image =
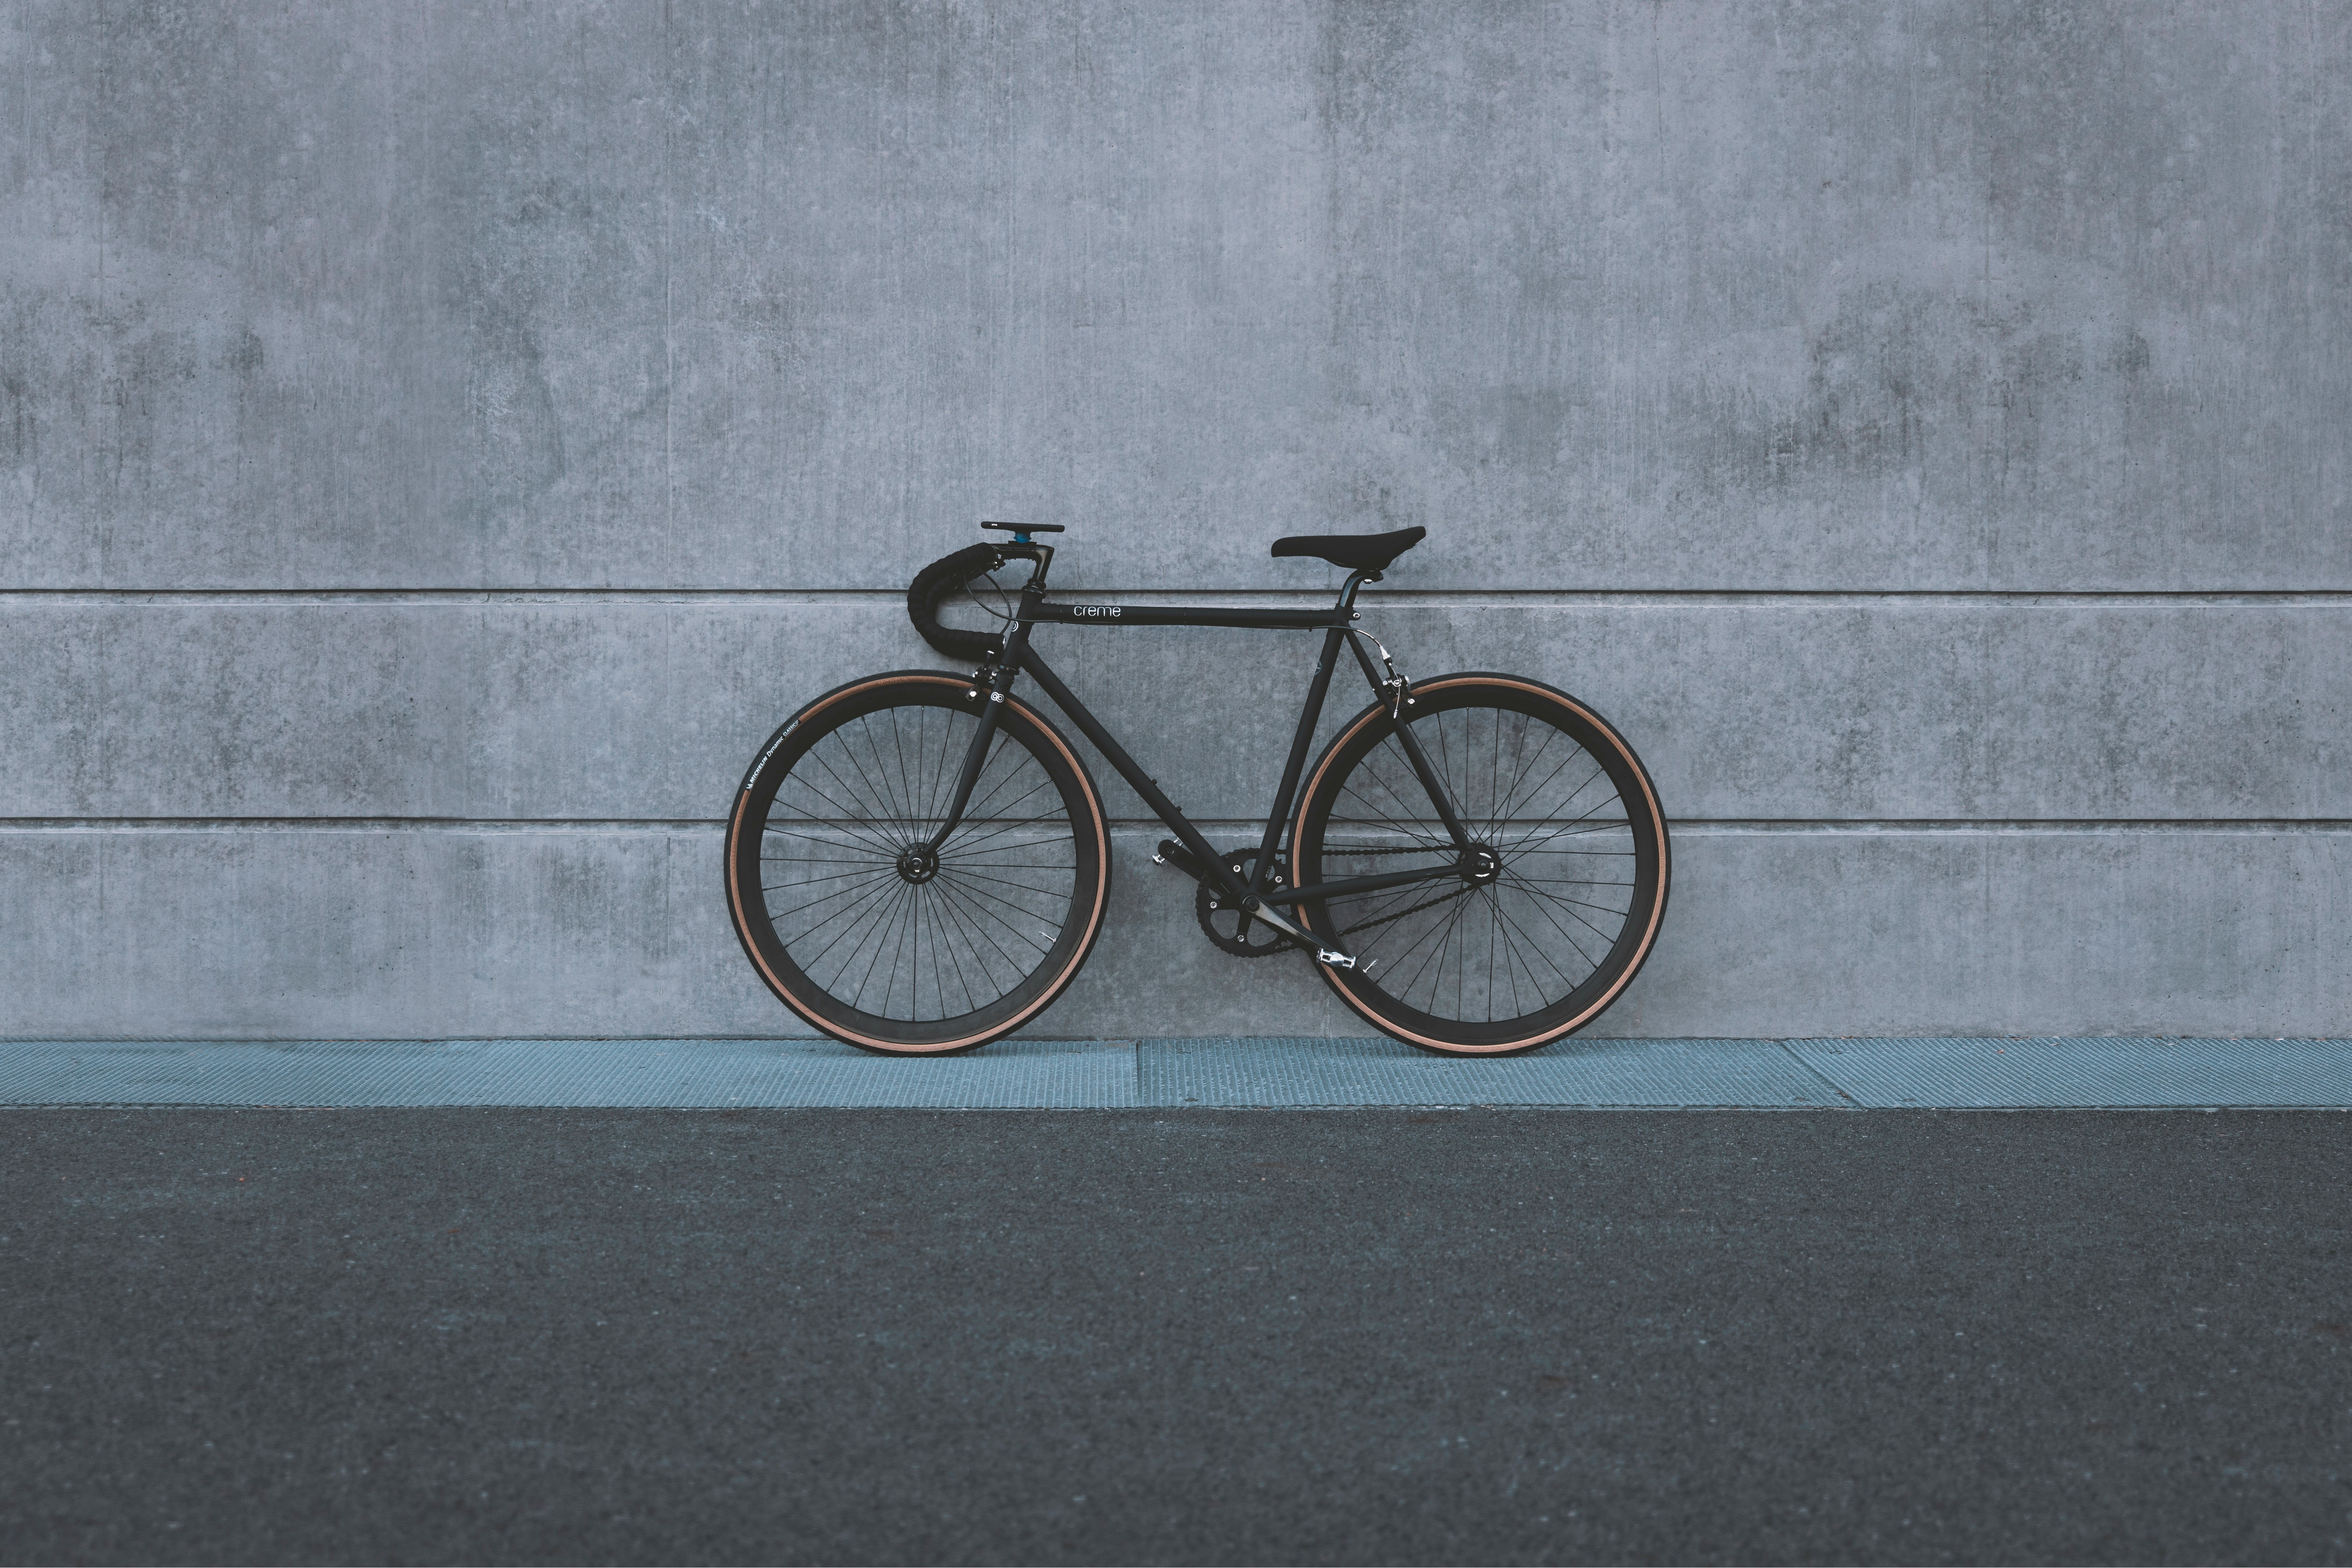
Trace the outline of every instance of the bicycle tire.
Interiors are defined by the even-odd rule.
[[[1474,882],[1468,869],[1446,880],[1299,905],[1302,922],[1323,941],[1357,955],[1359,969],[1317,966],[1342,1003],[1385,1033],[1425,1049],[1454,1055],[1502,1055],[1534,1049],[1585,1027],[1621,997],[1654,947],[1667,900],[1671,858],[1667,828],[1647,771],[1616,730],[1586,705],[1542,682],[1487,672],[1461,672],[1416,685],[1404,720],[1450,791],[1472,840],[1496,852],[1492,879]],[[1292,877],[1302,887],[1408,868],[1414,854],[1459,859],[1445,826],[1411,769],[1385,706],[1374,703],[1343,725],[1311,771],[1294,820]]]
[[[776,731],[748,769],[730,816],[725,852],[729,904],[737,936],[766,986],[795,1015],[832,1037],[872,1052],[934,1055],[977,1048],[1020,1027],[1045,1010],[1078,973],[1100,932],[1110,873],[1108,826],[1099,793],[1075,749],[1029,705],[1010,698],[962,821],[928,870],[912,850],[936,832],[982,709],[971,682],[931,671],[896,671],[848,683],[813,700]]]

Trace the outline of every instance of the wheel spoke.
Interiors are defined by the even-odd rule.
[[[996,904],[980,899],[968,889],[950,888],[946,891],[961,900],[968,911],[994,923],[1007,932],[1041,954],[1048,951],[1048,946],[1034,940],[1019,926],[1005,919],[999,911]]]
[[[829,893],[805,903],[782,910],[773,910],[772,905],[772,918],[779,920],[790,915],[799,913],[840,898],[852,896],[893,874],[888,871],[871,873],[856,886]],[[780,889],[772,888],[763,888],[763,892],[772,892]]]
[[[1510,781],[1498,805],[1495,821],[1497,826],[1510,819],[1510,805],[1517,799],[1518,786],[1555,741],[1561,739],[1563,732],[1547,724],[1544,728],[1544,736],[1536,752],[1525,757]]]
[[[840,742],[839,750],[845,762],[857,773],[861,782],[872,795],[877,805],[888,811],[892,818],[903,822],[907,820],[905,812],[882,786],[876,784],[845,727],[835,736]],[[870,752],[873,746],[870,725],[864,716],[857,721],[860,738],[864,739]]]
[[[1080,840],[1079,824],[1095,822],[1064,764],[1041,752],[1034,720],[1003,722],[981,763],[957,832],[935,858],[908,856],[934,832],[971,749],[977,721],[967,710],[938,700],[935,690],[905,700],[883,700],[802,740],[740,850],[759,907],[743,912],[789,961],[777,984],[807,991],[813,1016],[848,1011],[868,1016],[861,1029],[909,1030],[908,1049],[1001,1005],[1050,962],[1076,963],[1064,935],[1099,885],[1085,868],[1099,839]]]
[[[1497,905],[1497,916],[1508,922],[1513,931],[1527,939],[1528,950],[1563,981],[1562,996],[1571,992],[1579,982],[1559,964],[1545,949],[1544,944],[1526,931],[1525,928],[1503,914]],[[1587,973],[1593,967],[1587,958]],[[1536,979],[1531,965],[1529,971],[1531,980]],[[1585,956],[1579,947],[1579,956]],[[1547,1000],[1558,1000],[1548,996]]]
[[[1621,789],[1613,740],[1593,734],[1577,710],[1515,688],[1509,695],[1454,688],[1424,701],[1411,729],[1475,847],[1493,855],[1496,872],[1435,897],[1429,883],[1320,901],[1311,908],[1318,928],[1350,944],[1365,968],[1333,974],[1343,994],[1377,1023],[1391,1006],[1412,1037],[1450,1048],[1509,1048],[1541,1041],[1547,1019],[1570,1028],[1581,1016],[1568,1011],[1614,963],[1622,969],[1642,952],[1621,940],[1663,888],[1647,868],[1662,846],[1646,794],[1630,802]],[[1369,726],[1321,781],[1302,816],[1298,882],[1310,885],[1397,868],[1426,854],[1451,871],[1455,845],[1390,724]]]
[[[829,942],[811,954],[802,966],[810,969],[822,961],[844,940],[872,923],[873,920],[887,911],[895,894],[904,884],[885,881],[877,886],[848,915],[841,931]],[[853,946],[843,966],[854,960],[858,948]]]
[[[874,814],[843,803],[819,787],[813,777],[803,777],[796,773],[793,782],[835,808],[838,820],[859,822],[862,832],[844,831],[868,842],[878,851],[893,858],[904,846],[892,840],[883,833]],[[827,759],[813,748],[806,760],[820,767],[842,794],[854,796],[856,792],[839,775]]]
[[[1585,951],[1580,939],[1560,923],[1549,909],[1539,903],[1531,906],[1578,953],[1591,967],[1598,967],[1598,963]],[[1602,936],[1607,941],[1606,935],[1591,927],[1589,922],[1580,922],[1585,924],[1597,935]]]
[[[1002,944],[979,919],[985,906],[966,903],[953,889],[942,889],[942,901],[949,907],[957,910],[960,919],[969,922],[969,928],[995,952],[1007,969],[1017,974],[1025,973],[1024,967]]]

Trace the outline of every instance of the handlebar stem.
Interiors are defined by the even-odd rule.
[[[1024,537],[1021,540],[994,546],[1003,560],[1025,559],[1034,562],[1036,569],[1023,589],[1024,593],[1043,592],[1046,585],[1046,579],[1055,553],[1054,547],[1025,541]]]

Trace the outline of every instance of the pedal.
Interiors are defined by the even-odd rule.
[[[1171,865],[1199,881],[1210,881],[1210,873],[1182,844],[1171,839],[1162,839],[1158,844],[1153,858],[1156,864]]]
[[[1350,953],[1326,947],[1314,936],[1289,919],[1270,907],[1262,904],[1251,911],[1252,918],[1264,922],[1289,937],[1302,948],[1315,952],[1318,962],[1337,968],[1356,969],[1360,967],[1358,959]]]
[[[1276,929],[1315,952],[1318,962],[1337,968],[1358,969],[1360,961],[1350,953],[1323,946],[1289,919],[1270,907],[1259,906],[1251,911],[1250,917]],[[1153,857],[1155,864],[1171,865],[1206,885],[1214,886],[1209,872],[1184,846],[1172,839],[1160,840]]]

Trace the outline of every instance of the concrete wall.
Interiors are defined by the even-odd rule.
[[[935,661],[898,608],[907,577],[992,515],[1069,524],[1059,579],[1101,594],[1305,595],[1334,574],[1265,555],[1276,533],[1429,525],[1370,616],[1408,669],[1521,668],[1593,701],[1649,760],[1677,829],[1676,893],[1659,953],[1601,1032],[1641,1035],[1966,1032],[2352,1034],[2352,12],[2315,4],[1390,5],[161,5],[18,2],[0,26],[0,1036],[797,1033],[739,956],[719,905],[717,821],[752,749],[798,700],[855,672]],[[1270,633],[1049,632],[1043,644],[1189,809],[1253,837],[1310,647]],[[1244,964],[1208,949],[1134,799],[1099,769],[1127,817],[1114,923],[1045,1033],[1360,1032],[1295,961]]]

